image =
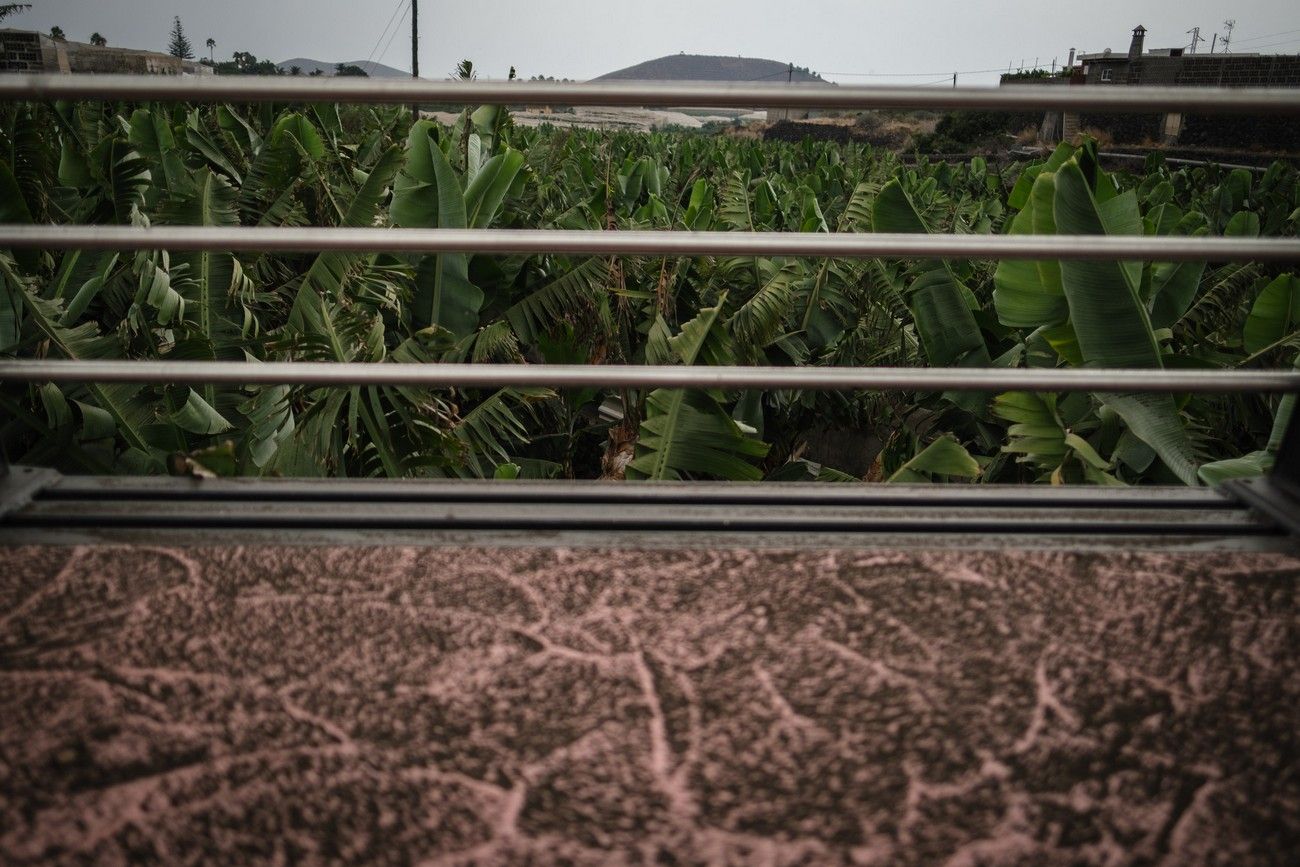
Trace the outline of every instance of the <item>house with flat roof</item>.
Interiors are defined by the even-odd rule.
[[[1107,49],[1101,52],[1079,55],[1072,80],[1091,85],[1207,86],[1212,87],[1300,87],[1300,55],[1241,53],[1195,53],[1184,47],[1145,49],[1146,28],[1140,25],[1133,29],[1129,50],[1123,54]]]
[[[1189,87],[1300,87],[1300,55],[1243,53],[1197,53],[1187,47],[1145,48],[1147,29],[1140,24],[1133,29],[1127,53],[1107,50],[1075,56],[1071,49],[1071,62],[1059,77],[1027,78],[1022,74],[1002,76],[1002,84]],[[1071,140],[1084,127],[1103,129],[1117,140],[1135,144],[1148,141],[1235,147],[1263,147],[1291,149],[1300,138],[1293,118],[1246,118],[1244,123],[1215,118],[1169,113],[1162,115],[1080,115],[1075,113],[1047,112],[1039,134],[1044,141]]]

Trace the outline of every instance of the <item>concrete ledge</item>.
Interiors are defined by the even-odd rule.
[[[1300,557],[1271,554],[1130,554],[857,550],[691,550],[31,546],[0,549],[0,861],[18,864],[144,861],[430,863],[1107,864],[1288,864],[1300,837],[1300,763],[1293,748],[1300,685]]]

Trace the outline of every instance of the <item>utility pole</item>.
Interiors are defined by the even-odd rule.
[[[418,41],[419,37],[418,24],[418,0],[411,0],[412,29],[411,34],[412,56],[412,79],[419,79]],[[412,108],[413,122],[417,122],[420,118],[419,105],[413,103]]]
[[[792,62],[788,66],[788,75],[787,82],[788,84],[792,83],[792,79],[794,68]]]
[[[1210,52],[1211,56],[1213,54],[1215,49],[1215,45],[1218,40],[1218,35],[1216,32],[1213,36]]]
[[[954,71],[953,76],[953,88],[955,89],[957,86],[958,73]]]
[[[1189,54],[1195,54],[1198,43],[1205,41],[1200,35],[1200,30],[1199,26],[1197,26],[1186,32],[1192,35],[1192,39],[1189,48]]]

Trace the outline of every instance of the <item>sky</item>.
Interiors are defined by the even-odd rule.
[[[484,76],[504,77],[512,64],[524,79],[536,74],[583,79],[677,52],[760,57],[806,66],[839,83],[943,86],[957,71],[960,84],[996,84],[999,70],[1064,63],[1072,46],[1080,51],[1127,50],[1133,26],[1147,27],[1147,48],[1187,46],[1191,27],[1200,26],[1206,52],[1212,35],[1225,33],[1224,18],[1234,16],[1233,52],[1300,53],[1300,4],[1292,0],[1091,0],[1050,4],[1035,0],[715,0],[498,0],[490,4],[420,0],[420,71],[425,77],[444,78],[461,58],[470,58]],[[70,39],[85,41],[98,30],[115,46],[165,50],[173,16],[179,15],[196,52],[206,54],[206,39],[215,39],[218,61],[240,50],[275,62],[300,56],[330,62],[375,59],[406,71],[410,69],[408,0],[32,0],[33,9],[7,19],[2,26],[45,31],[58,24]]]

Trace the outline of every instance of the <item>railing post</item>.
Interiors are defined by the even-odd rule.
[[[1295,491],[1300,492],[1300,412],[1293,411],[1292,415],[1282,439],[1271,476],[1290,487]]]
[[[1293,412],[1282,438],[1272,469],[1266,476],[1257,479],[1228,481],[1222,488],[1225,492],[1266,514],[1278,524],[1293,534],[1300,535],[1300,412]]]

